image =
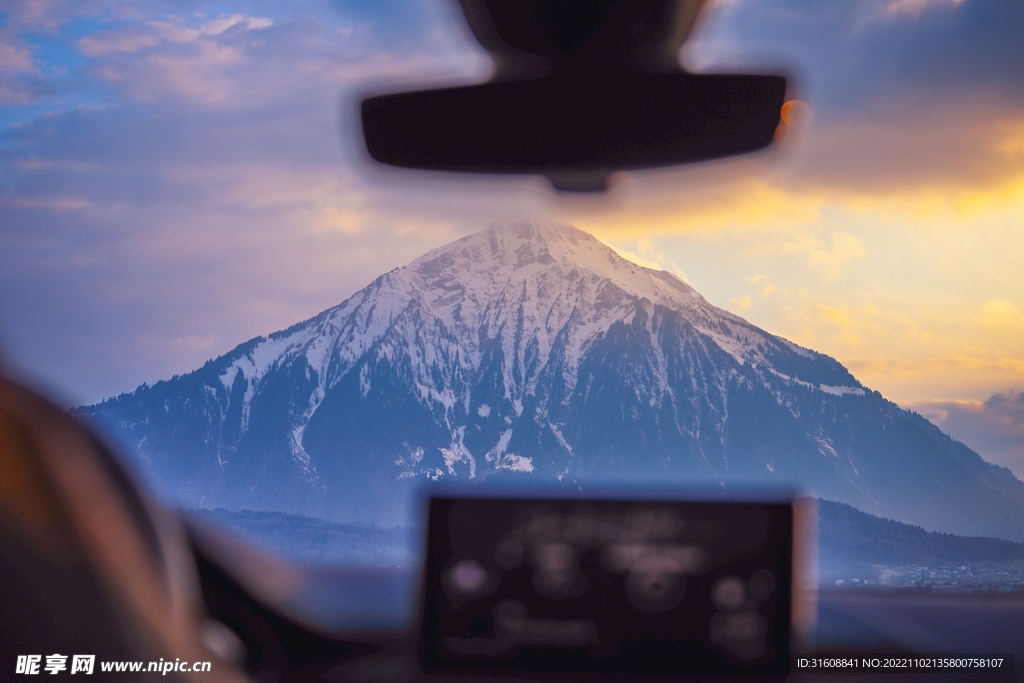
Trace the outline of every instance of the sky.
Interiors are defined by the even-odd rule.
[[[366,161],[354,113],[365,94],[486,80],[492,65],[448,0],[175,0],[0,0],[0,352],[8,369],[55,394],[66,405],[91,402],[193,369],[252,337],[281,329],[340,302],[379,275],[453,239],[498,222],[522,219],[568,222],[587,230],[638,263],[676,272],[712,302],[771,332],[839,359],[867,386],[929,418],[987,458],[1024,476],[1024,43],[1024,4],[1016,0],[711,0],[679,58],[690,71],[785,73],[811,114],[767,152],[732,160],[622,175],[606,197],[560,197],[539,178],[486,178],[387,171]]]

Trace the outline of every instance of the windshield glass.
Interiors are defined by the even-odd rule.
[[[303,564],[411,567],[419,563],[417,489],[426,483],[686,486],[727,491],[749,486],[794,491],[819,499],[819,582],[832,588],[869,585],[967,592],[1024,590],[1024,280],[1020,276],[1024,207],[1024,7],[1010,0],[711,1],[678,58],[689,71],[785,73],[794,103],[772,149],[748,157],[615,176],[606,196],[559,194],[541,177],[485,177],[391,171],[367,161],[358,124],[358,102],[367,94],[486,81],[493,67],[452,3],[410,0],[379,2],[96,2],[66,6],[25,1],[4,4],[1,31],[0,327],[8,370],[57,394],[82,417],[101,426],[154,491],[196,517]]]

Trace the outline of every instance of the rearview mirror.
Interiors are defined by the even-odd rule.
[[[677,53],[695,25],[703,0],[458,0],[474,36],[490,52],[496,67],[493,79],[485,84],[369,97],[362,102],[362,120],[367,152],[377,161],[399,167],[444,171],[546,175],[558,190],[603,191],[614,172],[682,164],[755,151],[772,143],[788,87],[785,77],[768,75],[696,75],[685,72],[678,63]]]
[[[371,97],[362,102],[363,128],[368,151],[375,160],[392,166],[443,171],[545,175],[560,190],[599,191],[606,189],[608,177],[614,172],[695,162],[754,151],[772,143],[787,89],[785,77],[756,75],[697,75],[686,73],[631,73],[602,77],[573,75],[510,81]]]

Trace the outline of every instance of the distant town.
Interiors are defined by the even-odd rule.
[[[897,588],[958,594],[1005,594],[1010,593],[1024,595],[1024,571],[1012,566],[963,565],[959,566],[928,566],[913,564],[900,564],[893,566],[877,565],[873,566],[878,578],[847,578],[836,579],[832,582],[823,582],[823,587],[833,585],[840,588]]]

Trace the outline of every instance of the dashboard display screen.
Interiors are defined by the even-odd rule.
[[[787,671],[790,636],[794,513],[790,503],[521,499],[451,497],[430,500],[427,569],[420,655],[426,670],[445,674],[510,672],[722,676],[784,676]]]

